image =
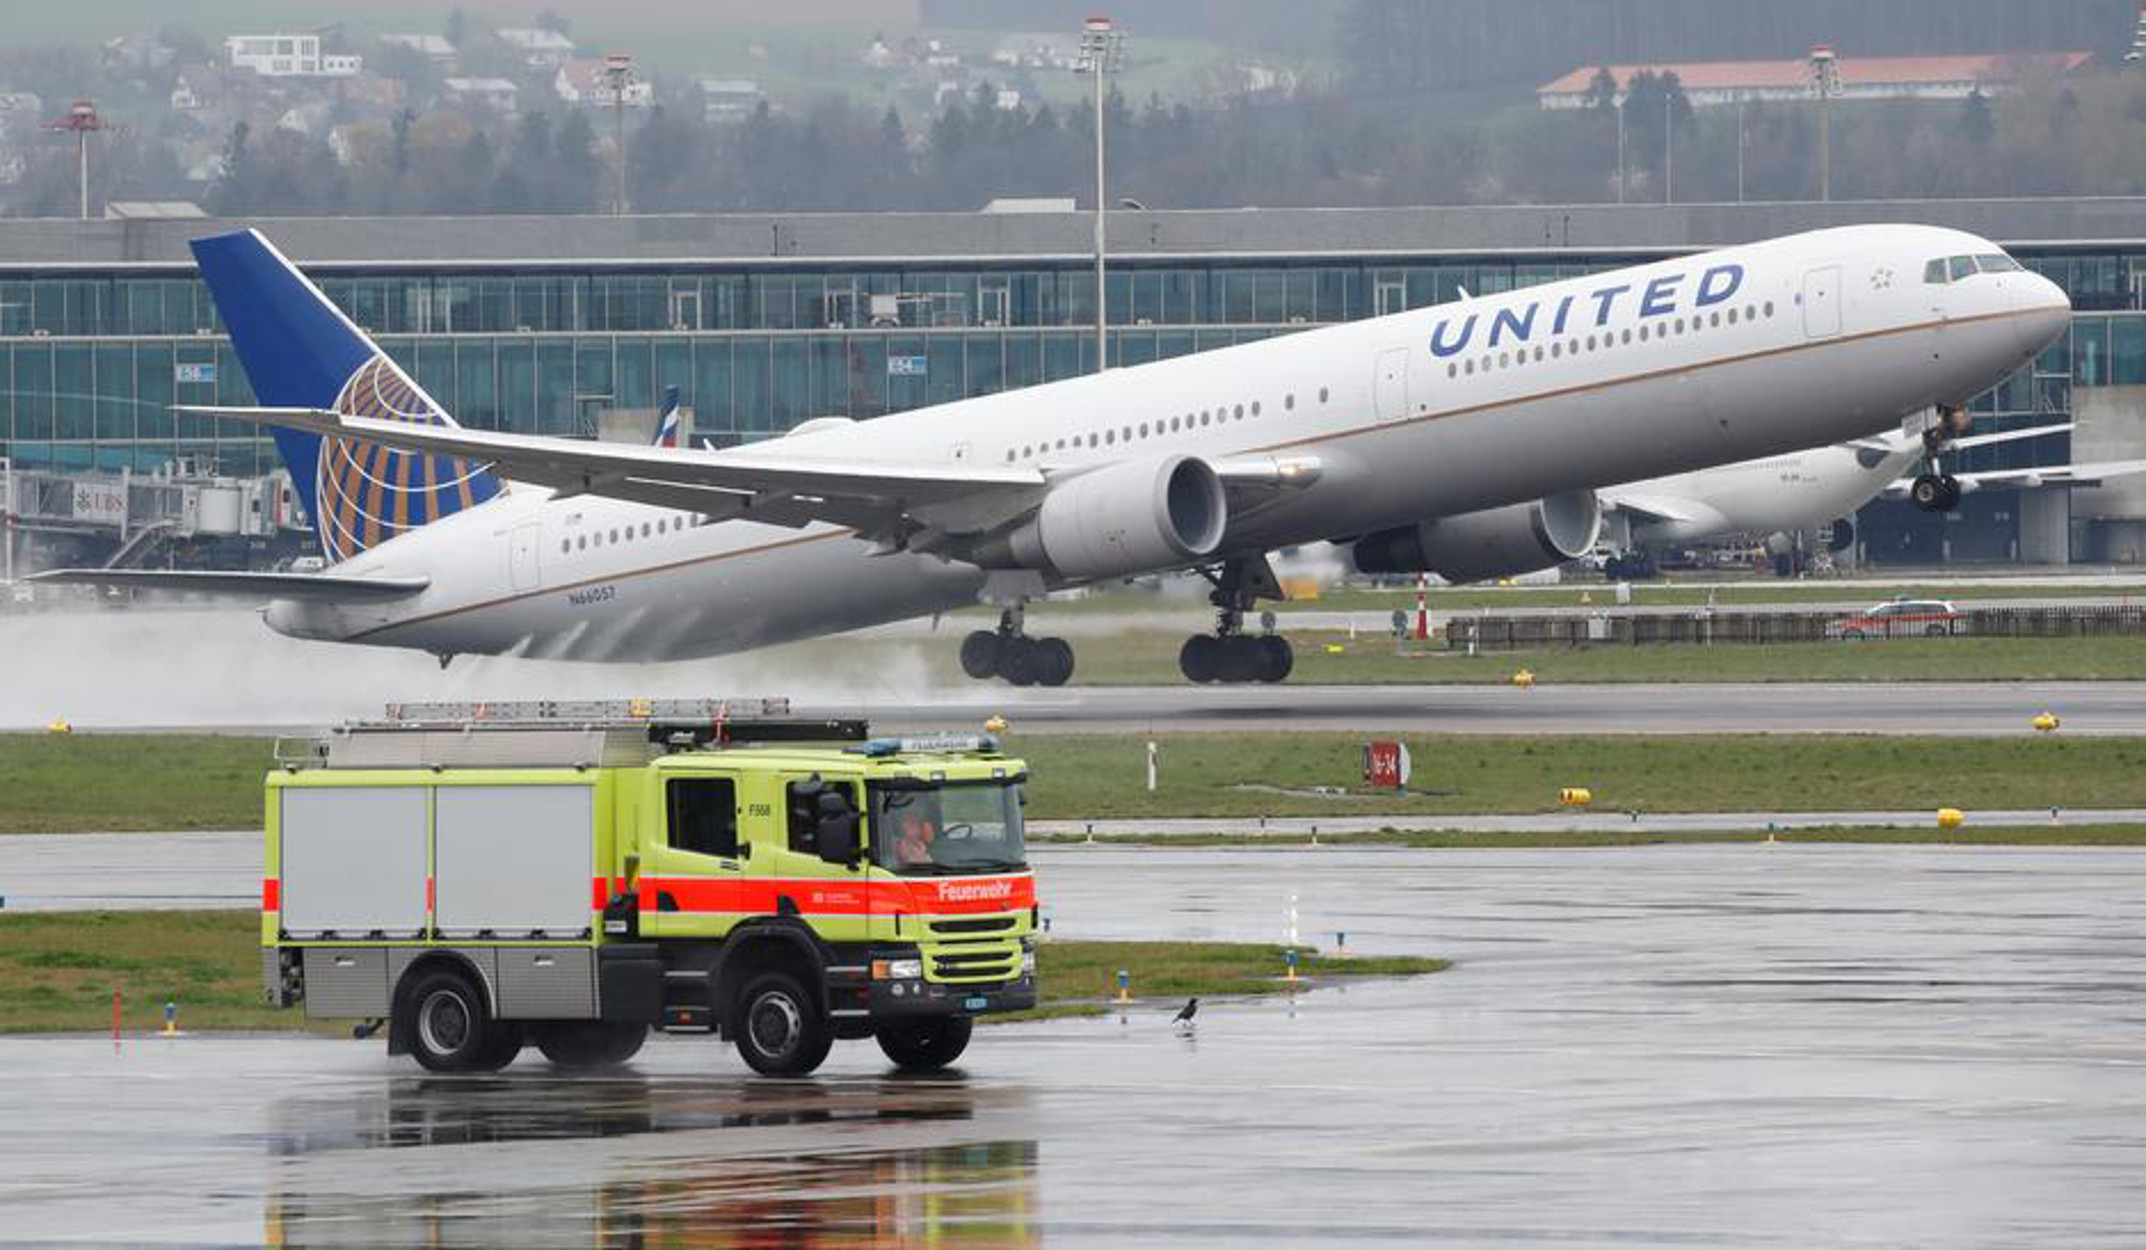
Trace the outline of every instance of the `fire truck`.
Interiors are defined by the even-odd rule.
[[[811,1073],[839,1039],[871,1038],[901,1068],[940,1069],[964,1052],[977,1016],[1034,1007],[1037,904],[1022,837],[1024,767],[986,735],[872,739],[863,721],[798,718],[784,701],[613,701],[390,705],[385,719],[347,723],[319,737],[277,744],[277,769],[267,777],[261,935],[268,1000],[320,1018],[356,1019],[359,1037],[385,1028],[388,1051],[440,1072],[496,1071],[532,1044],[557,1068],[622,1064],[654,1029],[729,1038],[749,1066],[767,1076]]]

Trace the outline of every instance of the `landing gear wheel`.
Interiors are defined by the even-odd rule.
[[[412,1056],[429,1071],[448,1073],[488,1070],[504,1064],[489,1064],[488,1045],[496,1049],[506,1028],[490,1020],[481,993],[467,976],[453,970],[441,968],[422,974],[405,999],[411,1012],[409,1035]],[[519,1034],[517,1029],[513,1038],[518,1051]]]
[[[945,1068],[963,1053],[972,1036],[973,1021],[966,1017],[950,1017],[884,1026],[875,1035],[881,1049],[891,1061],[904,1070],[929,1071]]]
[[[647,1025],[639,1023],[596,1021],[557,1021],[533,1026],[530,1030],[532,1041],[550,1063],[563,1069],[589,1069],[616,1066],[632,1058],[642,1048],[648,1033]]]
[[[965,674],[971,678],[981,680],[993,677],[998,673],[1002,649],[1000,635],[992,631],[978,630],[970,633],[964,638],[960,648],[960,663]]]
[[[1190,681],[1203,684],[1218,680],[1221,675],[1222,656],[1224,651],[1223,640],[1212,635],[1201,634],[1189,637],[1180,649],[1180,667],[1183,674]]]
[[[1002,639],[998,659],[998,675],[1015,686],[1027,686],[1037,682],[1040,671],[1040,661],[1037,644],[1026,637],[1015,636]]]
[[[1072,648],[1064,639],[1053,637],[1038,640],[1035,645],[1037,664],[1036,682],[1043,686],[1058,687],[1066,684],[1074,672],[1075,658]]]
[[[755,1071],[768,1076],[803,1076],[819,1068],[832,1047],[833,1035],[817,1004],[796,979],[785,973],[768,971],[750,981],[739,1000],[736,1045],[741,1056]]]
[[[1240,635],[1233,635],[1222,639],[1223,649],[1220,668],[1221,680],[1230,683],[1246,683],[1258,679],[1262,666],[1262,658],[1258,638]]]
[[[1945,479],[1938,474],[1924,473],[1918,475],[1911,485],[1909,494],[1912,502],[1920,510],[1927,512],[1944,511],[1946,499]]]
[[[1272,684],[1281,682],[1287,678],[1293,669],[1294,659],[1293,649],[1284,637],[1269,634],[1256,639],[1258,662],[1257,680],[1263,683]]]

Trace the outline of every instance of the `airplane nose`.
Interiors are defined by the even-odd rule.
[[[2041,274],[2023,272],[2012,276],[2020,280],[2011,284],[2013,308],[2020,314],[2013,319],[2016,337],[2022,350],[2036,355],[2061,336],[2070,324],[2072,311],[2069,299],[2061,287]]]

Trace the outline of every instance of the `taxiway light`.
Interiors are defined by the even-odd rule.
[[[1960,809],[1947,807],[1938,809],[1936,816],[1938,826],[1942,829],[1952,829],[1960,827],[1966,819],[1965,813]]]
[[[1535,683],[1535,676],[1531,670],[1523,668],[1514,673],[1511,679],[1511,684],[1520,689],[1531,689]]]
[[[1560,790],[1559,799],[1562,806],[1586,806],[1592,803],[1591,789],[1582,787],[1568,787]]]
[[[2056,715],[2045,710],[2032,719],[2031,723],[2036,732],[2049,733],[2056,731],[2060,727],[2061,721]]]

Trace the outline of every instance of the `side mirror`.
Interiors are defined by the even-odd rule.
[[[634,888],[641,868],[641,858],[637,853],[627,854],[624,860],[624,874],[626,885],[629,891]]]

